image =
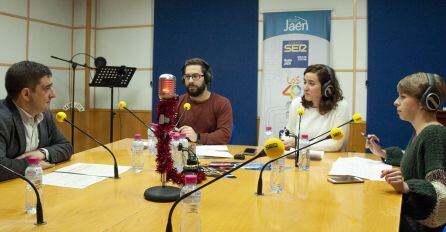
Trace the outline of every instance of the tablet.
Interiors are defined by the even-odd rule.
[[[362,179],[357,177],[351,176],[340,176],[338,177],[330,177],[329,176],[328,181],[335,184],[355,183],[362,183],[365,181]]]

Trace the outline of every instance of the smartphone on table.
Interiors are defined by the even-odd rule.
[[[245,155],[251,156],[256,154],[257,150],[256,148],[245,148],[245,150],[243,152],[244,156]]]
[[[363,183],[364,181],[364,180],[358,177],[352,176],[337,176],[335,177],[328,177],[328,181],[334,184],[338,184],[355,183]]]

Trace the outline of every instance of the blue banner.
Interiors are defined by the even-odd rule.
[[[302,96],[303,78],[303,72],[309,65],[318,63],[325,64],[329,63],[331,15],[331,11],[325,10],[323,11],[283,12],[271,13],[264,13],[264,34],[263,51],[262,96],[263,102],[260,110],[259,145],[263,144],[264,138],[264,131],[266,126],[272,126],[274,135],[278,137],[278,131],[282,129],[286,126],[288,118],[290,104],[293,98]]]
[[[264,40],[278,35],[289,34],[304,34],[313,35],[324,39],[330,42],[331,14],[331,10],[325,10],[323,11],[311,11],[289,12],[284,12],[264,13]]]

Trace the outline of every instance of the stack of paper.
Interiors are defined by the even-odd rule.
[[[378,161],[364,158],[356,157],[351,157],[349,158],[339,158],[334,162],[330,171],[328,175],[347,175],[354,176],[366,179],[378,181],[384,181],[384,179],[380,177],[382,169],[383,170],[391,169],[393,166],[382,163],[382,161]]]
[[[43,177],[43,184],[64,187],[77,188],[81,189],[110,177],[114,177],[114,169],[113,165],[94,164],[82,163],[77,163],[72,165],[58,169],[51,173],[45,174]],[[128,166],[118,166],[118,171],[120,175],[131,168]]]
[[[198,157],[205,158],[207,157],[212,158],[233,158],[233,155],[229,153],[228,148],[226,145],[204,145],[200,146],[196,146],[196,154]]]

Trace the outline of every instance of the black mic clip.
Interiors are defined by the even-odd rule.
[[[199,161],[196,154],[189,148],[185,148],[181,143],[178,146],[178,150],[181,151],[185,151],[188,153],[188,157],[187,158],[186,163],[183,169],[183,172],[198,172],[199,170]]]

